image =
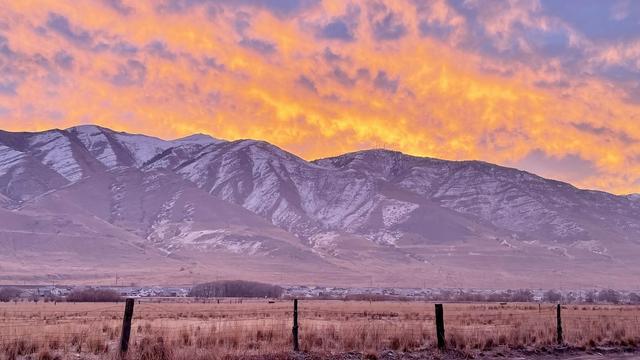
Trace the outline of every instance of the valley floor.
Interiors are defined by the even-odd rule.
[[[436,351],[436,320],[433,303],[418,301],[372,301],[299,300],[298,315],[300,352],[292,352],[293,305],[291,300],[243,299],[222,299],[205,302],[195,298],[186,303],[169,302],[165,299],[152,299],[135,299],[129,349],[129,359],[160,360],[249,359],[298,360],[331,359],[335,360],[376,359],[392,360],[494,358],[545,360],[558,359],[590,360],[595,359],[640,359],[640,307],[628,305],[562,305],[562,322],[565,346],[556,346],[556,306],[552,304],[510,303],[443,304],[447,352]],[[124,303],[100,303],[36,302],[20,301],[0,304],[0,359],[62,360],[71,359],[117,359],[123,323]]]

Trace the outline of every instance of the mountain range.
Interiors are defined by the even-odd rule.
[[[248,279],[290,284],[428,287],[507,288],[596,287],[640,288],[636,280],[640,274],[640,196],[623,196],[583,189],[523,171],[478,161],[451,161],[413,156],[382,149],[360,151],[310,162],[264,141],[248,140],[226,141],[200,134],[169,141],[149,136],[123,133],[90,124],[61,130],[26,133],[0,131],[0,281],[5,283],[50,281],[100,284],[119,283],[184,284],[219,278]]]

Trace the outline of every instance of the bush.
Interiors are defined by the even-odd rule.
[[[0,302],[8,302],[19,297],[21,295],[22,291],[14,287],[2,287],[4,288],[0,288]]]
[[[543,301],[551,303],[556,303],[561,301],[562,297],[561,293],[553,291],[554,290],[549,290],[543,294]]]
[[[597,297],[598,301],[603,302],[615,304],[619,304],[620,302],[620,295],[617,291],[610,289],[605,289],[607,290],[602,290],[599,292]]]
[[[260,297],[277,298],[282,297],[283,289],[279,286],[256,282],[236,280],[232,281],[218,281],[195,285],[190,291],[189,296],[194,297],[210,298],[215,297],[241,297],[256,298]]]
[[[527,289],[521,289],[519,290],[509,290],[501,292],[497,292],[490,294],[486,296],[486,301],[491,302],[529,302],[533,301],[534,295],[532,291]]]
[[[123,300],[120,294],[113,290],[107,289],[99,289],[87,288],[89,289],[76,290],[72,291],[67,297],[67,302],[118,302]]]
[[[512,294],[511,299],[510,301],[519,302],[532,302],[534,298],[534,295],[532,291],[527,289],[523,289],[525,290],[517,290]]]

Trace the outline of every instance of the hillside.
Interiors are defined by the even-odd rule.
[[[251,140],[225,141],[198,134],[171,142],[148,136],[121,133],[96,126],[83,126],[37,133],[0,132],[0,262],[0,281],[59,279],[78,282],[109,281],[117,272],[124,281],[155,283],[187,283],[221,277],[308,284],[476,287],[578,287],[597,286],[638,287],[632,280],[639,275],[640,205],[636,196],[621,196],[582,189],[522,171],[477,161],[451,161],[416,157],[385,150],[367,150],[309,162],[266,142]]]

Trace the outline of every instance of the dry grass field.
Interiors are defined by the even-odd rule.
[[[231,304],[228,299],[221,303],[188,303],[135,301],[129,358],[149,360],[231,358],[287,353],[291,350],[292,302],[257,300]],[[321,354],[356,351],[362,354],[376,354],[385,349],[402,351],[435,350],[434,304],[422,302],[310,301],[299,301],[300,350]],[[18,303],[0,303],[0,359],[116,358],[123,316],[124,303]],[[550,348],[556,345],[556,311],[554,305],[522,304],[444,304],[447,347],[465,355],[498,349]],[[588,348],[599,346],[634,347],[640,343],[640,308],[635,306],[565,305],[562,312],[565,343],[572,346]]]

